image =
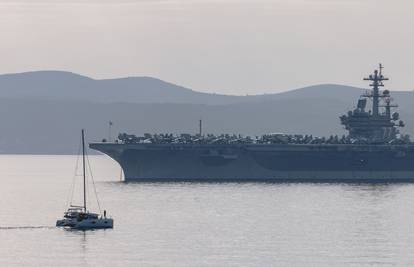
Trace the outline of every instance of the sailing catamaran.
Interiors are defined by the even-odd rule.
[[[56,225],[58,227],[65,227],[74,229],[85,230],[100,229],[113,228],[113,219],[106,216],[106,211],[104,211],[104,215],[90,212],[87,208],[86,193],[86,163],[85,156],[86,158],[85,144],[84,131],[82,128],[82,152],[83,186],[83,206],[78,206],[70,205],[68,209],[64,214],[63,219],[57,220]]]

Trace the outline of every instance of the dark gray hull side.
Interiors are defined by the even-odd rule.
[[[382,146],[334,145],[188,145],[162,144],[127,144],[93,143],[89,146],[108,155],[118,162],[123,169],[126,181],[152,181],[156,182],[165,181],[220,181],[224,182],[259,181],[282,182],[290,181],[315,182],[414,182],[414,146]]]

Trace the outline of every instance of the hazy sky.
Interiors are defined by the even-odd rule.
[[[308,85],[323,83],[335,83],[362,86],[366,84],[360,80],[381,61],[385,66],[385,71],[392,79],[388,84],[390,89],[414,90],[414,1],[410,0],[201,0],[32,0],[0,0],[0,73],[18,72],[49,69],[67,70],[97,78],[108,78],[128,76],[152,76],[201,91],[231,94],[250,94],[282,91]]]

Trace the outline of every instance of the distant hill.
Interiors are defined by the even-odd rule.
[[[317,98],[323,93],[328,97],[340,94],[345,97],[352,96],[360,94],[361,89],[337,85],[320,85],[294,90],[288,92],[271,94],[244,96],[237,96],[216,94],[197,92],[190,89],[150,77],[133,77],[114,79],[97,80],[69,72],[57,71],[37,71],[21,73],[0,75],[0,97],[11,98],[18,98],[50,100],[77,100],[101,103],[113,103],[117,102],[126,103],[177,103],[218,105],[251,102],[256,102],[267,101],[300,96],[301,97]]]
[[[241,101],[242,97],[203,93],[195,91],[157,79],[148,77],[133,77],[114,79],[96,80],[83,76],[69,72],[55,71],[38,71],[34,72],[30,72],[0,75],[0,97],[12,97],[57,100],[78,100],[105,103],[115,102],[136,103],[181,103],[204,104],[224,104],[233,103]]]
[[[112,136],[116,135],[120,132],[142,134],[146,132],[155,133],[196,133],[198,129],[198,119],[203,118],[205,133],[233,133],[249,135],[259,135],[264,133],[277,132],[309,134],[324,136],[344,133],[338,117],[354,107],[362,89],[338,85],[318,85],[282,93],[253,96],[230,96],[200,93],[156,79],[144,77],[106,80],[95,80],[71,73],[48,71],[0,75],[0,153],[65,154],[77,153],[80,128],[86,128],[89,140],[100,140],[108,137],[108,120],[114,121]],[[414,92],[393,92],[393,96],[400,105],[399,111],[407,126],[403,131],[414,136]]]

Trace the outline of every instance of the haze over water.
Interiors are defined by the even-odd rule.
[[[73,177],[76,156],[24,156],[2,155],[0,159],[0,175],[2,182],[0,189],[0,266],[7,266],[231,266],[410,266],[414,264],[414,185],[406,184],[382,185],[316,184],[242,184],[176,183],[158,184],[124,183],[119,181],[120,167],[105,156],[91,156],[91,162],[102,207],[116,219],[114,230],[82,232],[61,230],[54,227],[55,220],[62,215]]]

